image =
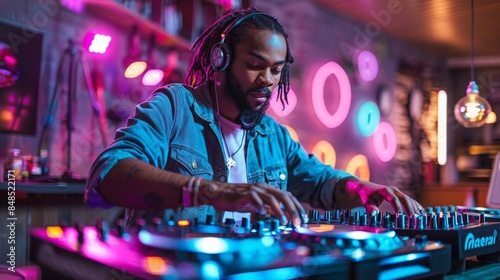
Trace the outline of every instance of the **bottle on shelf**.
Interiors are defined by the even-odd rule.
[[[32,156],[33,155],[25,155],[23,156],[22,157],[21,181],[28,181],[29,179],[33,163]]]
[[[4,173],[3,180],[6,181],[10,181],[14,179],[17,180],[21,180],[22,176],[21,172],[22,172],[23,161],[21,156],[21,152],[19,148],[14,148],[9,150],[7,157],[4,163]],[[14,175],[13,177],[12,175],[12,171]]]
[[[40,150],[39,161],[39,165],[41,172],[40,176],[49,176],[48,156],[48,150],[46,149],[42,149]]]
[[[33,156],[32,159],[32,166],[30,170],[29,178],[36,178],[41,176],[42,174],[42,169],[39,164],[40,164],[40,157],[38,156]]]

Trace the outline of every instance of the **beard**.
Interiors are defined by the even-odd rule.
[[[269,102],[271,97],[271,91],[267,88],[256,88],[245,91],[230,70],[226,74],[226,81],[227,83],[225,88],[227,96],[232,99],[240,112],[239,119],[241,124],[244,129],[251,129],[260,123],[265,113],[269,106]],[[263,104],[257,108],[253,108],[249,102],[247,97],[253,93],[257,92],[264,93],[267,98]]]
[[[227,97],[231,98],[234,102],[240,112],[243,112],[244,110],[261,111],[264,113],[267,109],[269,105],[269,101],[271,97],[272,92],[266,87],[262,88],[253,88],[246,91],[243,89],[237,78],[233,75],[232,71],[226,71],[226,84],[225,88]],[[257,91],[266,94],[268,100],[259,108],[253,108],[249,103],[247,98],[251,93]]]
[[[241,112],[250,107],[247,101],[247,94],[243,89],[241,85],[237,80],[237,79],[233,74],[231,70],[227,71],[226,72],[226,83],[227,81],[226,88],[226,95],[232,99],[240,112]]]

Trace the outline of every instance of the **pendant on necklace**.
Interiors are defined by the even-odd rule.
[[[233,161],[235,160],[231,157],[228,157],[226,160],[226,167],[227,165],[228,169],[232,169],[231,168],[236,166],[236,161]]]

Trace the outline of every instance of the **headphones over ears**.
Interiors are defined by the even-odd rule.
[[[214,70],[219,71],[224,71],[228,67],[231,57],[230,51],[229,47],[225,44],[225,40],[230,31],[235,27],[247,19],[256,15],[268,15],[262,12],[255,12],[241,16],[228,25],[221,34],[221,41],[215,44],[212,48],[210,54],[210,58],[211,64]]]

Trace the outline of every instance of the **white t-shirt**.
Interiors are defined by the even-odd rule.
[[[240,125],[232,122],[220,116],[220,121],[221,127],[225,141],[224,145],[225,149],[225,155],[226,161],[231,156],[235,163],[234,167],[229,168],[228,183],[247,183],[246,154],[246,149],[245,145],[246,139],[246,130],[242,129]],[[226,211],[224,214],[222,221],[224,222],[227,218],[232,218],[236,221],[241,221],[244,216],[250,219],[251,213],[232,212]]]

